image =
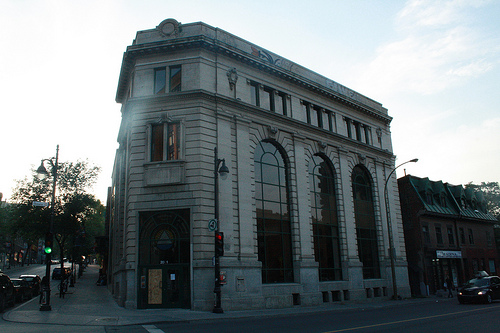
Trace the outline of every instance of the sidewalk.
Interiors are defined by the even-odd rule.
[[[89,265],[80,279],[75,283],[75,287],[69,289],[64,299],[59,297],[57,289],[58,280],[52,280],[51,291],[51,303],[52,311],[39,311],[39,296],[3,314],[3,319],[13,322],[95,326],[130,325],[163,322],[183,322],[197,320],[209,320],[288,315],[293,314],[352,309],[357,308],[362,309],[370,307],[400,306],[417,302],[446,301],[450,299],[432,297],[398,301],[383,300],[372,302],[345,304],[337,304],[329,303],[325,305],[314,307],[299,307],[271,310],[267,309],[243,311],[232,311],[219,314],[202,311],[194,311],[186,309],[146,309],[136,310],[126,309],[117,305],[109,291],[103,286],[95,286],[98,275],[98,266]]]

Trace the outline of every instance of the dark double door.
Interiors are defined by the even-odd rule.
[[[140,298],[140,308],[190,308],[190,295],[189,272],[189,265],[174,265],[150,266],[144,266],[140,268],[139,280]]]
[[[189,220],[189,209],[154,212],[145,212],[140,214],[140,244],[138,274],[138,308],[190,308],[190,243]]]

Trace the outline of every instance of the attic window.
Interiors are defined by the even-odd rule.
[[[461,198],[461,205],[463,209],[466,209],[467,208],[467,204],[465,198]]]
[[[432,205],[433,203],[433,198],[431,193],[429,192],[427,192],[425,193],[426,203]]]
[[[447,207],[446,200],[446,198],[444,194],[441,194],[440,197],[440,205],[445,208]]]

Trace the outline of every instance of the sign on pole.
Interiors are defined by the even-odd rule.
[[[41,202],[33,201],[33,206],[38,207],[48,207],[49,205],[49,203],[47,202]]]
[[[208,228],[211,232],[216,230],[217,228],[217,220],[215,219],[211,219],[208,224]]]

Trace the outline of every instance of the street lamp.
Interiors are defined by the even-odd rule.
[[[219,173],[223,180],[226,179],[228,174],[229,174],[229,170],[225,163],[225,159],[218,159],[217,150],[217,146],[214,149],[214,192],[215,200],[214,207],[216,226],[214,241],[214,247],[215,285],[214,289],[215,297],[215,301],[213,311],[213,313],[223,313],[223,310],[221,306],[221,292],[220,269],[220,257],[222,254],[220,249],[223,241],[223,237],[219,230],[219,197],[218,199],[219,192],[218,179]]]
[[[386,209],[387,221],[387,225],[389,240],[389,247],[391,268],[393,288],[393,299],[398,299],[397,284],[396,280],[395,263],[395,253],[392,232],[392,226],[390,216],[390,208],[389,204],[387,188],[388,182],[393,174],[396,170],[396,169],[405,164],[410,163],[414,163],[418,161],[418,158],[416,158],[405,162],[395,167],[390,173],[385,182],[384,191]]]
[[[37,178],[41,179],[45,179],[49,174],[46,169],[44,165],[44,161],[48,161],[51,165],[51,169],[53,178],[53,182],[51,204],[51,214],[48,234],[46,237],[46,243],[48,239],[48,241],[52,243],[53,231],[54,223],[55,205],[55,201],[56,183],[57,177],[58,161],[59,145],[57,145],[56,152],[56,157],[48,159],[42,159],[40,165],[37,170]],[[50,288],[50,279],[51,257],[51,250],[46,252],[46,266],[45,283],[42,290],[42,299],[45,300],[41,302],[40,311],[51,311],[50,296],[51,291]]]

